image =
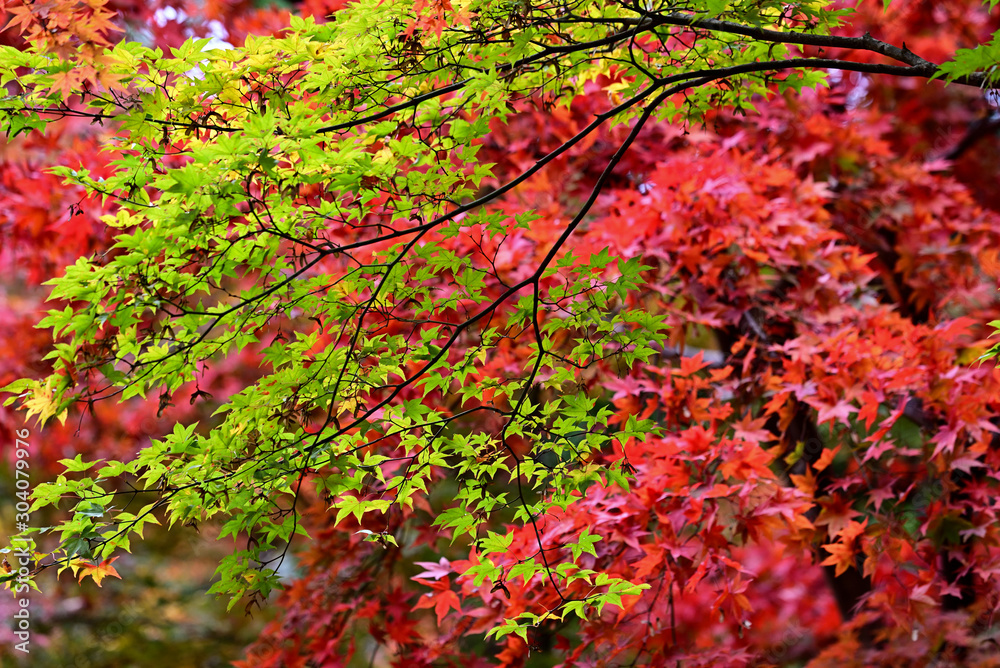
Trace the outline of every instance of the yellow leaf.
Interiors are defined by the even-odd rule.
[[[57,415],[56,412],[59,406],[57,402],[52,384],[53,378],[51,378],[44,385],[40,382],[36,381],[32,383],[32,387],[29,391],[29,396],[22,401],[28,418],[34,415],[38,415],[39,424],[44,425],[51,417],[56,416],[62,424],[64,424],[67,414],[65,409]]]

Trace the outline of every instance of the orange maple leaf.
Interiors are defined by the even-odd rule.
[[[54,72],[52,76],[52,86],[46,91],[50,94],[58,92],[62,96],[62,100],[66,101],[73,95],[76,90],[76,86],[79,82],[76,72],[72,70],[62,71]]]
[[[830,464],[841,448],[838,444],[835,448],[826,448],[818,459],[813,465],[816,471],[820,472],[826,469]]]
[[[88,563],[82,565],[79,574],[78,582],[82,582],[82,579],[87,576],[91,576],[99,588],[103,579],[107,576],[112,576],[121,580],[121,577],[116,570],[111,564],[120,557],[116,557],[103,561],[96,565]]]
[[[23,34],[34,21],[34,15],[29,7],[23,5],[18,7],[12,7],[8,9],[12,16],[8,23],[1,29],[5,31],[14,26],[20,26],[17,34]]]
[[[820,564],[824,566],[835,565],[835,575],[838,577],[850,568],[855,566],[854,560],[855,554],[854,546],[841,543],[835,543],[826,545],[822,548],[831,554]]]
[[[862,523],[851,520],[839,533],[838,537],[840,542],[824,545],[823,549],[831,554],[820,564],[824,566],[835,565],[835,575],[839,576],[850,567],[856,567],[855,557],[858,545],[858,540],[865,532],[869,520],[865,519]]]

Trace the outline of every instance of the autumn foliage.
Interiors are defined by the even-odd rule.
[[[479,464],[517,468],[482,484],[503,501],[480,527],[455,500],[472,475],[445,458],[418,461],[401,435],[378,425],[346,430],[359,460],[357,489],[343,494],[325,481],[323,466],[305,467],[290,507],[309,538],[290,539],[297,569],[271,599],[251,594],[245,606],[276,615],[235,665],[253,667],[370,665],[996,666],[994,613],[1000,604],[998,526],[1000,369],[979,359],[990,347],[988,322],[1000,320],[1000,201],[996,196],[997,139],[980,129],[997,112],[975,88],[840,71],[821,86],[755,100],[755,110],[707,109],[701,124],[651,121],[615,169],[535,293],[551,295],[534,327],[513,305],[489,315],[496,339],[456,333],[438,377],[398,391],[399,400],[447,418],[462,436],[498,435],[506,450],[481,450]],[[400,282],[422,286],[405,300],[372,306],[378,336],[418,337],[417,319],[430,314],[457,333],[479,304],[533,277],[632,129],[620,124],[593,132],[485,208],[497,218],[428,233],[435,250],[408,263]],[[48,331],[32,329],[42,294],[36,287],[81,256],[105,252],[115,241],[99,216],[120,210],[116,201],[65,185],[48,167],[85,165],[92,175],[112,172],[103,126],[73,118],[9,139],[0,162],[0,257],[16,272],[4,290],[1,381],[47,376]],[[259,341],[205,369],[178,389],[121,406],[97,400],[49,427],[39,465],[55,476],[60,458],[123,459],[178,424],[209,419],[214,409],[260,378],[275,352],[293,349],[296,326],[316,336],[294,353],[315,363],[324,349],[350,338],[334,327],[285,314],[255,329]],[[223,3],[183,6],[185,21],[151,22],[153,6],[58,2],[47,15],[33,3],[5,3],[18,39],[103,45],[145,21],[156,44],[172,47],[216,21],[237,46],[247,34],[279,32],[287,13]],[[569,105],[556,105],[544,89],[511,101],[506,119],[466,119],[487,124],[475,161],[495,165],[474,191],[484,197],[573,140],[594,118],[620,102],[621,73],[614,65],[582,86]],[[984,42],[1000,25],[980,3],[864,2],[839,32],[852,37],[869,32],[938,63],[962,47]],[[594,479],[534,516],[518,515],[521,465],[558,471],[567,462],[546,459],[539,445],[558,425],[539,416],[546,401],[569,395],[581,431],[608,433],[604,447],[585,451],[577,465]],[[632,360],[583,326],[559,328],[574,298],[603,314],[646,313],[668,327],[651,354]],[[594,348],[576,376],[519,393],[508,388],[531,365],[542,343],[572,361],[588,343]],[[128,578],[130,557],[102,560],[71,564],[77,579]],[[94,50],[92,68],[71,69],[55,88],[115,87]],[[325,419],[297,389],[281,420],[308,430]],[[370,196],[351,203],[377,218],[404,196],[369,180]],[[451,2],[425,5],[407,38],[444,29]],[[299,240],[308,249],[353,242],[357,229],[333,222],[323,236]],[[389,392],[381,387],[332,412],[339,428]],[[361,502],[398,501],[413,467],[425,477],[408,502],[355,512]],[[306,185],[287,195],[304,209],[323,207],[323,188]],[[458,150],[439,149],[439,160],[468,180],[473,179]],[[526,401],[540,411],[515,434],[507,418]],[[297,9],[320,20],[342,4],[311,1]],[[22,425],[19,413],[0,413],[3,438]],[[429,352],[381,379],[419,372]],[[207,517],[172,531],[219,530]],[[560,297],[585,279],[604,287]],[[223,529],[243,545],[256,540],[251,532]],[[385,242],[363,257],[374,263],[391,247]],[[503,626],[523,613],[535,616],[525,627]],[[328,264],[346,272],[351,263],[334,255]],[[388,140],[365,149],[372,157],[387,149]],[[462,374],[462,388],[448,383],[448,373]]]

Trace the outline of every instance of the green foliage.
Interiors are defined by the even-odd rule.
[[[952,81],[978,73],[985,73],[984,87],[992,88],[998,80],[998,66],[1000,66],[1000,41],[995,35],[993,40],[970,49],[961,49],[957,50],[952,61],[941,64],[936,75],[942,77],[947,81]]]

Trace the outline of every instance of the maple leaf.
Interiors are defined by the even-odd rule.
[[[817,424],[821,426],[826,423],[835,419],[842,424],[846,426],[850,426],[849,418],[851,414],[857,411],[857,408],[847,401],[843,400],[832,406],[824,405],[818,408]]]
[[[699,564],[695,571],[684,585],[683,591],[689,594],[695,592],[699,583],[706,575],[710,566],[708,558],[706,556]]]
[[[970,473],[973,468],[982,468],[986,466],[976,457],[970,454],[966,454],[951,460],[950,464],[951,468],[968,473]]]
[[[700,350],[692,357],[684,356],[680,357],[680,368],[673,371],[674,374],[681,377],[688,377],[695,374],[705,367],[709,366],[709,362],[704,360],[704,351]]]
[[[937,601],[928,594],[928,591],[931,585],[930,583],[924,583],[913,588],[910,593],[910,600],[915,601],[929,605],[936,605]]]
[[[17,25],[19,34],[23,34],[35,20],[30,4],[6,8],[12,17],[2,30],[6,30]]]
[[[883,439],[866,449],[862,462],[864,463],[870,460],[877,460],[884,454],[895,449],[897,444],[891,439]],[[889,431],[886,428],[886,433]]]
[[[838,536],[838,542],[822,546],[830,555],[820,564],[824,566],[835,566],[835,574],[838,576],[845,572],[848,568],[855,567],[855,556],[857,549],[857,539],[864,533],[868,523],[867,517],[862,524],[852,520],[840,532]]]
[[[764,415],[768,416],[779,411],[786,403],[791,392],[787,391],[777,393],[767,401],[764,407]]]
[[[854,566],[855,551],[853,545],[841,543],[833,543],[822,546],[830,555],[820,563],[824,566],[835,566],[835,575],[840,576],[850,568]]]
[[[435,582],[425,581],[421,582],[430,586],[434,591],[424,594],[414,606],[413,610],[428,608],[433,608],[439,625],[449,610],[453,609],[461,613],[461,602],[456,592],[450,589],[450,579],[446,577]]]
[[[891,484],[890,484],[880,488],[871,490],[869,493],[869,498],[877,513],[881,506],[886,500],[897,497],[897,493],[893,489]]]
[[[54,390],[50,381],[44,384],[33,380],[30,385],[30,395],[22,401],[28,417],[37,414],[40,425],[44,425],[53,415],[64,425],[68,412],[66,408],[59,412],[60,405],[56,403]]]
[[[772,432],[765,428],[767,420],[766,415],[753,420],[749,413],[740,420],[733,423],[734,437],[742,439],[751,442],[767,442],[775,440],[777,438]]]
[[[80,82],[78,73],[73,70],[65,70],[52,73],[52,84],[48,91],[48,94],[57,93],[61,95],[62,100],[67,101],[74,94],[76,85]]]
[[[866,430],[870,430],[874,422],[878,416],[880,405],[884,398],[881,393],[877,393],[866,390],[862,395],[860,408],[857,415],[858,419],[864,421]]]
[[[654,544],[643,544],[641,547],[647,555],[633,565],[635,572],[638,577],[646,577],[653,573],[661,570],[664,562],[664,551],[662,547]]]
[[[429,578],[434,580],[438,580],[442,578],[447,577],[454,572],[448,559],[442,556],[438,562],[413,562],[417,566],[423,567],[425,570],[413,577],[416,578]]]
[[[853,501],[841,495],[832,497],[823,497],[817,500],[822,509],[815,521],[816,525],[825,525],[831,538],[836,536],[854,523],[853,517],[860,514],[852,508]]]
[[[953,426],[949,426],[940,430],[930,441],[936,445],[930,459],[935,459],[942,453],[951,453],[955,447],[958,435],[961,429],[960,427]]]
[[[400,618],[398,615],[392,623],[388,624],[388,637],[401,645],[406,645],[420,638],[420,634],[417,628],[418,624],[418,620],[412,620],[407,617]]]
[[[121,580],[121,577],[116,570],[111,564],[120,557],[117,556],[103,561],[98,564],[86,563],[82,564],[79,569],[78,582],[82,582],[83,578],[88,576],[92,577],[95,583],[100,587],[103,579],[108,576],[112,576]]]
[[[833,460],[840,449],[839,445],[832,448],[825,448],[822,454],[813,465],[813,467],[817,472],[821,472],[826,469]]]
[[[719,471],[724,478],[734,478],[744,480],[750,479],[754,475],[769,479],[772,475],[769,466],[773,459],[774,455],[755,445],[745,445],[744,447],[738,448],[731,458],[721,464]]]
[[[814,495],[818,487],[817,481],[812,468],[807,468],[805,474],[790,474],[789,478],[797,489],[810,496]]]

